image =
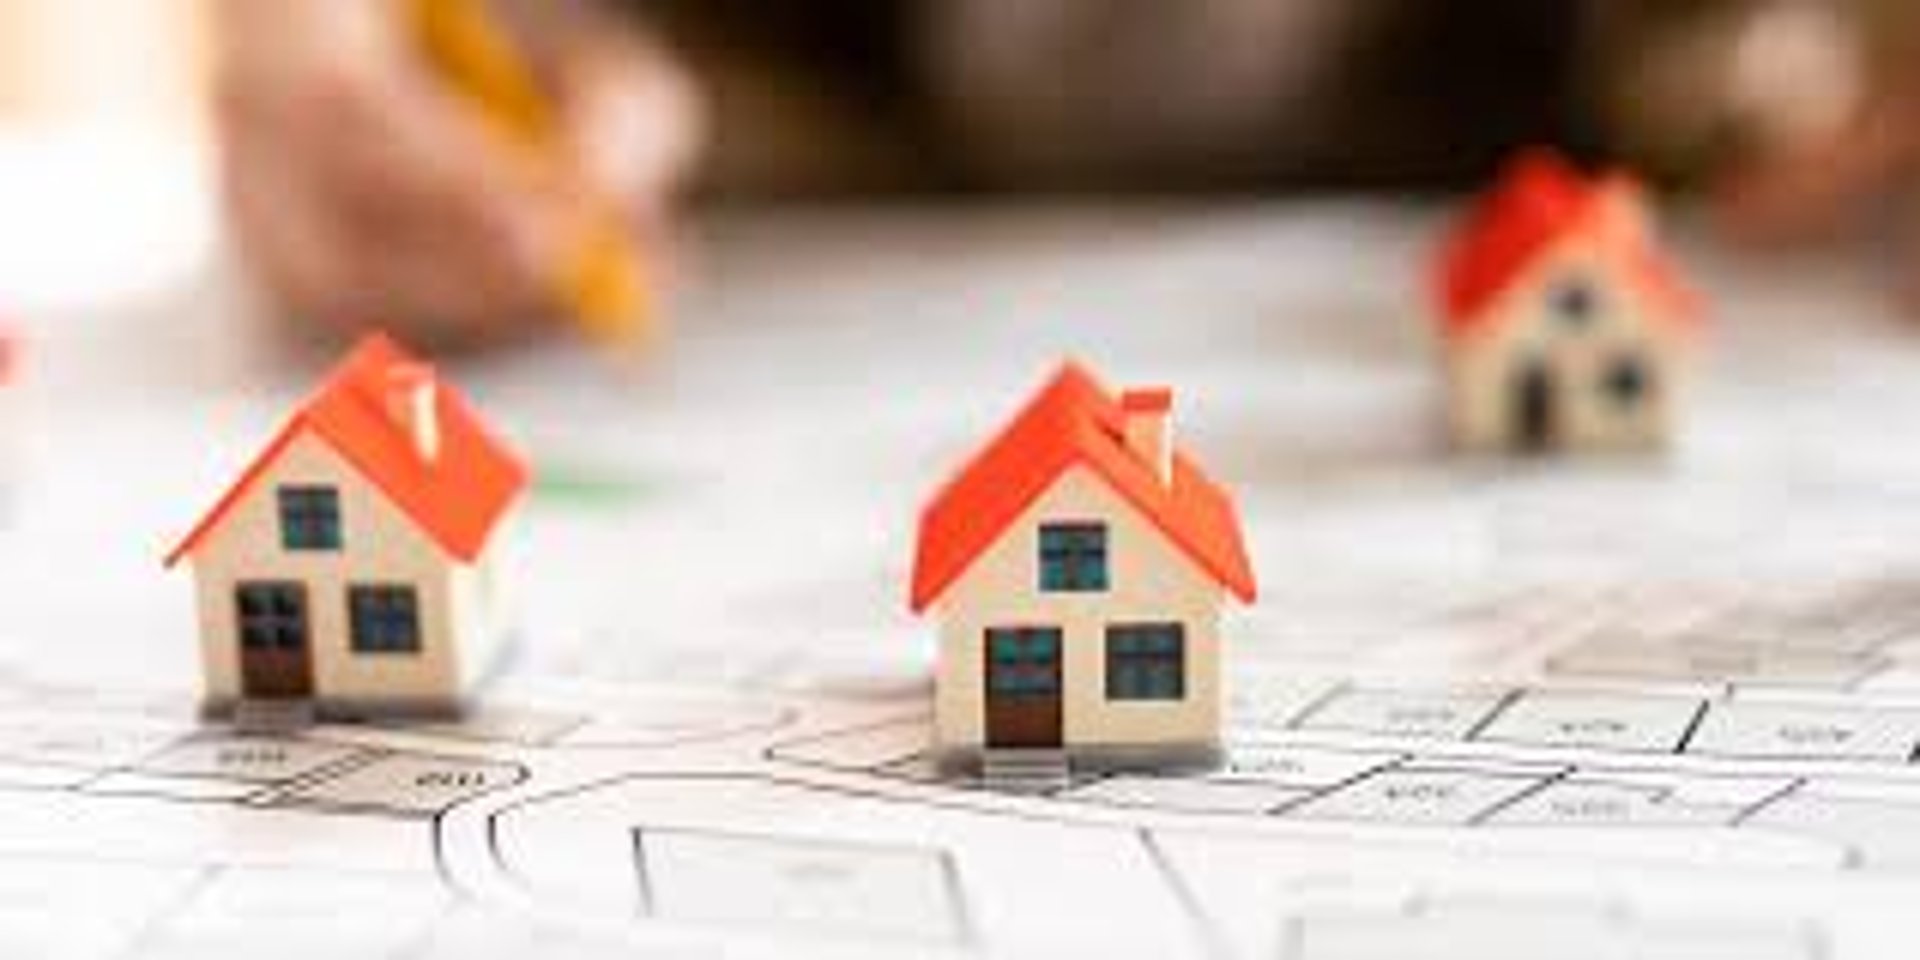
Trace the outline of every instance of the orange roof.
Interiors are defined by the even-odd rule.
[[[1435,285],[1445,330],[1450,335],[1465,334],[1489,318],[1484,310],[1536,257],[1562,238],[1578,233],[1590,233],[1619,266],[1626,278],[1657,304],[1657,313],[1679,323],[1697,319],[1698,303],[1648,236],[1639,184],[1620,172],[1588,178],[1550,150],[1529,150],[1509,161],[1495,189],[1477,203],[1444,243],[1437,262]]]
[[[921,514],[910,601],[914,613],[924,611],[1069,467],[1082,464],[1092,469],[1218,582],[1245,602],[1254,600],[1256,587],[1232,499],[1182,453],[1174,453],[1171,483],[1161,484],[1151,464],[1126,448],[1122,436],[1123,406],[1083,369],[1070,361],[1034,396],[1008,426],[948,482]]]
[[[390,383],[411,376],[417,383],[424,366],[382,334],[365,338],[290,419],[209,512],[166,557],[170,567],[193,551],[294,439],[310,431],[330,445],[452,557],[470,563],[484,547],[495,524],[528,483],[528,470],[515,453],[492,436],[462,396],[442,383],[432,391],[433,410],[437,420],[438,450],[430,460],[419,454],[406,427],[393,416],[388,400]]]

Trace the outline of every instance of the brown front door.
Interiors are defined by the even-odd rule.
[[[1528,361],[1520,370],[1513,383],[1511,405],[1514,420],[1513,435],[1516,448],[1522,453],[1536,453],[1546,451],[1555,444],[1559,412],[1554,381],[1545,363],[1538,359]]]
[[[243,582],[235,588],[236,627],[239,640],[243,696],[251,698],[305,698],[312,694],[312,674],[308,596],[304,585],[296,582]]]
[[[1062,744],[1062,631],[1050,627],[989,628],[985,633],[986,741],[988,748],[1057,748]]]

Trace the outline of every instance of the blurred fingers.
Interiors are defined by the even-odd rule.
[[[570,153],[588,191],[613,201],[634,217],[665,218],[697,159],[706,134],[706,110],[688,73],[663,49],[640,40],[622,38],[585,41],[568,46],[555,72]]]

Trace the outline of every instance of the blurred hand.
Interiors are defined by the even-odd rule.
[[[424,61],[401,0],[222,0],[216,7],[221,42],[216,108],[224,155],[223,186],[241,255],[292,320],[348,331],[381,326],[418,342],[447,346],[499,341],[527,333],[565,309],[553,300],[551,275],[591,204],[618,203],[643,231],[661,224],[702,137],[700,110],[689,80],[662,50],[638,38],[564,21],[565,4],[538,5],[544,36],[523,45],[558,102],[571,149],[558,163],[516,147]]]
[[[1718,184],[1714,197],[1720,222],[1736,239],[1759,243],[1777,243],[1816,239],[1843,231],[1912,179],[1920,160],[1920,114],[1905,97],[1888,97],[1836,130],[1751,157],[1727,173]]]
[[[1888,4],[1818,5],[1776,3],[1758,8],[1739,35],[1728,76],[1748,119],[1746,149],[1716,183],[1713,198],[1720,226],[1735,240],[1770,245],[1830,239],[1873,223],[1920,179],[1920,71],[1911,64],[1911,53],[1920,49],[1920,21]],[[1920,234],[1908,229],[1901,238],[1910,246],[1903,286],[1920,294]]]

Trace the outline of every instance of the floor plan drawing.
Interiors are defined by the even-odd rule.
[[[1466,960],[1532,956],[1804,960],[1905,960],[1920,866],[1920,449],[1889,439],[1889,412],[1920,405],[1920,360],[1883,349],[1889,332],[1851,308],[1816,330],[1768,296],[1741,301],[1673,456],[1657,463],[1509,464],[1447,458],[1430,422],[1424,350],[1397,294],[1351,283],[1354,249],[1406,254],[1407,225],[1288,227],[1225,216],[1100,222],[1123,243],[1000,248],[990,219],[930,260],[908,226],[736,225],[722,240],[727,286],[695,294],[671,365],[615,387],[559,349],[460,369],[460,381],[517,440],[537,469],[521,534],[503,556],[521,616],[511,659],[459,719],[342,724],[252,736],[198,716],[192,603],[155,559],[195,492],[217,485],[308,377],[235,372],[203,359],[183,321],[180,357],[150,364],[151,384],[121,368],[61,373],[105,386],[81,403],[0,540],[0,956],[127,960],[256,956],[262,936],[289,958],[946,957],[1354,960],[1414,955]],[[916,502],[1038,372],[1079,353],[1125,382],[1179,382],[1207,398],[1180,429],[1235,492],[1262,587],[1258,606],[1228,614],[1226,758],[1216,770],[1161,775],[1073,770],[1037,791],[1008,792],[931,762],[931,640],[906,609]],[[786,273],[796,229],[812,264],[859,264],[857,288]]]

